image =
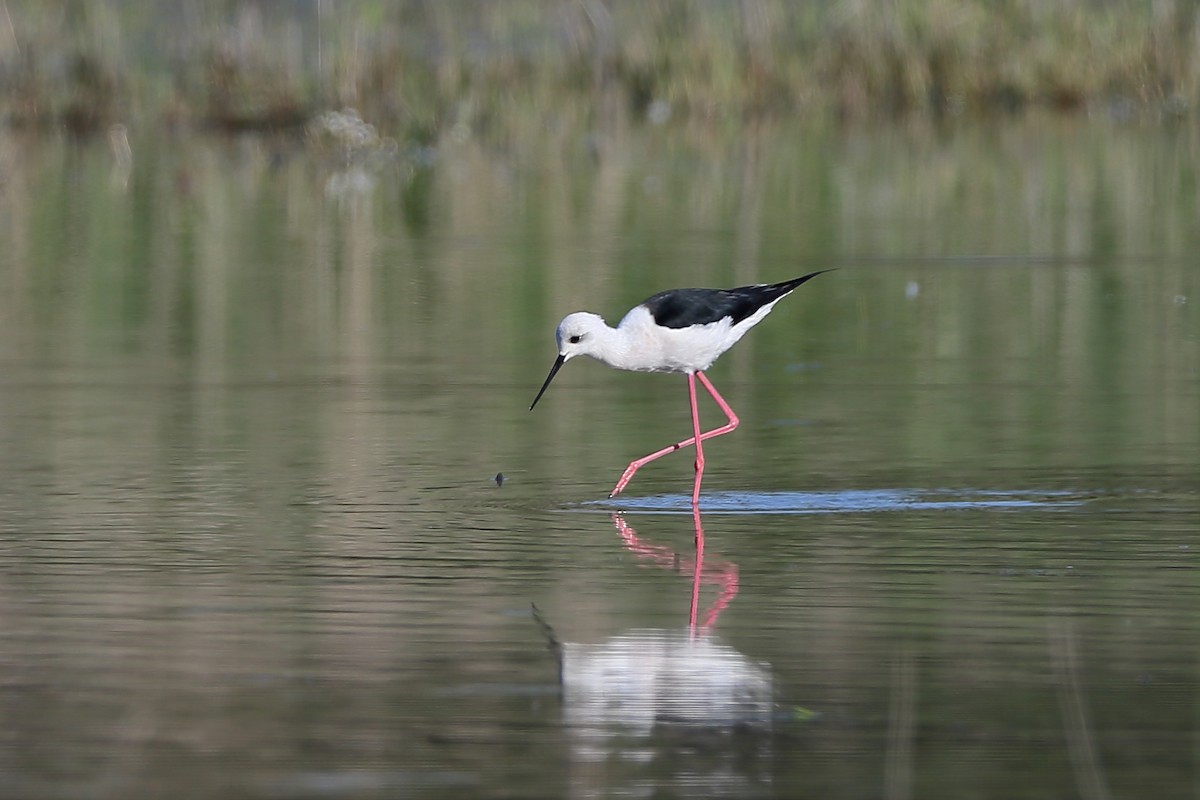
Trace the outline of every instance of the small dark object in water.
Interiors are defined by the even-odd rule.
[[[495,482],[498,487],[502,487],[505,478],[502,473],[497,473],[494,479]]]

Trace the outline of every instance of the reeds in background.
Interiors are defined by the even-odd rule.
[[[616,2],[612,0],[465,0],[461,2],[333,0],[129,4],[114,0],[29,2],[0,2],[0,113],[10,126],[63,126],[80,131],[145,120],[236,129],[297,128],[318,112],[351,107],[390,136],[422,141],[463,125],[475,131],[500,131],[524,124],[591,124],[615,115],[658,123],[671,119],[741,122],[764,117],[885,118],[913,115],[948,117],[1041,108],[1120,115],[1186,116],[1200,103],[1200,4],[1195,0],[902,0],[884,3],[848,0],[797,3],[781,0]]]

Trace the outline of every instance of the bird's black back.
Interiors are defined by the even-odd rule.
[[[650,312],[657,325],[675,329],[718,322],[728,316],[733,326],[749,317],[761,308],[783,297],[805,282],[827,270],[822,270],[798,278],[774,284],[753,285],[724,290],[693,288],[668,290],[654,295],[642,303]]]

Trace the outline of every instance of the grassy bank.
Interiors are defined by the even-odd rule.
[[[64,126],[84,132],[117,123],[164,123],[246,129],[293,127],[329,108],[354,107],[385,134],[419,141],[456,128],[482,132],[517,119],[595,124],[597,117],[617,115],[636,120],[734,120],[799,116],[869,120],[916,115],[947,117],[1038,109],[1153,117],[1191,117],[1200,103],[1200,3],[1195,0],[814,0],[747,0],[718,2],[587,0],[462,0],[455,3],[355,1],[130,4],[113,0],[0,3],[0,113],[9,126]]]

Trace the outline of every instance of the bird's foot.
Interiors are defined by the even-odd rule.
[[[629,465],[622,475],[614,488],[610,493],[609,498],[613,498],[620,494],[630,481],[640,465],[634,463]]]

